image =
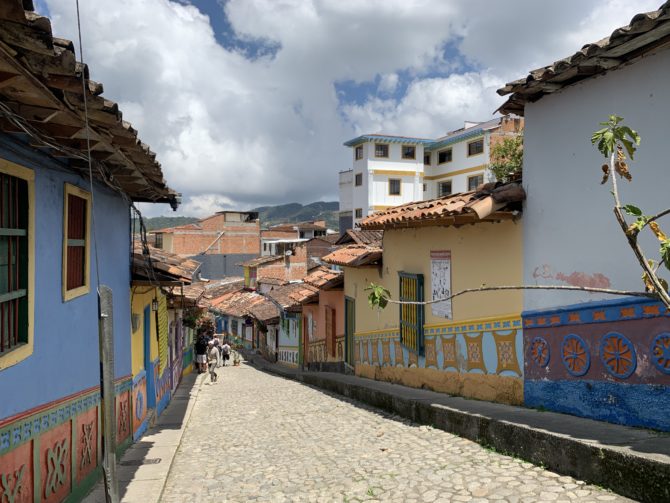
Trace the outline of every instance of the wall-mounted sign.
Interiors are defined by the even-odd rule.
[[[431,300],[448,297],[451,293],[451,250],[430,251],[431,265]],[[452,319],[452,302],[449,300],[431,304],[431,311],[433,316]]]

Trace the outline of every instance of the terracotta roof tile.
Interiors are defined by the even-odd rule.
[[[323,257],[322,260],[328,263],[336,265],[356,267],[380,262],[382,258],[382,248],[356,244],[352,244],[341,248]]]
[[[412,227],[430,225],[446,226],[512,218],[514,213],[503,210],[511,203],[517,203],[525,200],[525,193],[520,185],[516,183],[507,184],[486,184],[476,191],[455,194],[435,199],[417,202],[412,202],[375,213],[361,221],[360,225],[363,230],[376,230],[400,227]]]
[[[189,284],[200,267],[201,263],[192,259],[182,257],[148,245],[149,257],[144,254],[140,241],[134,241],[133,245],[132,270],[133,276],[143,278],[149,280],[169,280],[182,281]]]
[[[275,288],[266,294],[266,296],[271,298],[286,310],[299,309],[302,304],[318,297],[318,289],[306,283],[292,283]]]
[[[247,267],[256,267],[260,265],[273,262],[284,258],[278,255],[271,255],[269,256],[261,256],[236,265]]]
[[[336,271],[323,266],[319,266],[312,270],[303,280],[305,283],[320,289],[324,290],[343,285],[344,276],[342,271]]]
[[[552,64],[529,72],[526,77],[509,83],[497,91],[500,95],[512,94],[499,109],[502,113],[511,113],[523,115],[525,103],[536,101],[546,95],[557,91],[566,86],[620,67],[654,49],[670,35],[670,2],[665,2],[658,10],[635,15],[628,25],[614,30],[610,36],[596,42],[587,44],[571,56],[557,61]]]
[[[372,231],[368,230],[349,229],[338,239],[337,244],[346,244],[353,243],[365,245],[382,247],[383,231],[377,230]]]

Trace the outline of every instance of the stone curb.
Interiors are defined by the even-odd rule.
[[[359,401],[418,423],[427,424],[473,441],[504,454],[520,458],[553,471],[604,487],[626,497],[645,502],[670,501],[670,463],[602,444],[591,443],[564,435],[482,415],[458,410],[423,399],[411,399],[362,385],[343,382],[313,373],[308,373],[290,369],[283,369],[252,356],[248,361],[260,369],[282,377],[291,379]]]

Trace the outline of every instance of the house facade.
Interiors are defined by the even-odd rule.
[[[222,211],[191,224],[158,230],[150,233],[154,247],[182,256],[193,258],[201,263],[201,276],[207,279],[220,279],[224,277],[241,275],[242,271],[237,263],[259,256],[261,248],[260,241],[260,223],[256,212]]]
[[[335,271],[321,265],[304,278],[305,283],[318,289],[318,294],[316,298],[310,297],[302,305],[303,334],[302,341],[304,360],[304,365],[310,370],[342,371],[345,351],[344,332],[344,291],[343,287],[344,275],[342,271]]]
[[[619,181],[622,203],[639,205],[645,214],[655,214],[668,207],[667,188],[670,184],[670,172],[667,168],[667,143],[664,111],[670,101],[670,53],[665,42],[670,24],[670,7],[666,4],[657,11],[636,16],[628,26],[615,30],[609,38],[585,46],[576,54],[536,71],[497,92],[511,95],[500,111],[524,115],[526,123],[524,143],[524,185],[529,195],[524,207],[524,281],[528,284],[556,284],[644,291],[640,268],[612,213],[613,202],[609,187],[600,185],[602,156],[590,142],[591,135],[612,113],[623,117],[626,124],[640,133],[642,140],[633,162],[628,160],[633,181]],[[525,399],[527,405],[633,426],[670,430],[670,419],[665,405],[670,398],[670,325],[667,309],[659,303],[630,297],[615,297],[592,293],[537,291],[524,295]],[[640,243],[651,259],[657,252],[656,238],[640,235]],[[660,219],[659,224],[667,230],[667,223]]]
[[[425,200],[473,190],[483,183],[492,180],[493,176],[488,169],[491,147],[503,138],[520,134],[523,127],[523,120],[518,118],[502,117],[486,122],[466,122],[463,128],[453,131],[438,139],[427,139],[373,134],[363,135],[348,141],[343,145],[353,148],[353,168],[340,173],[340,219],[346,224],[351,214],[352,227],[341,226],[339,231],[358,226],[362,219],[376,212],[409,202]]]
[[[442,298],[453,292],[482,285],[518,284],[522,277],[522,228],[518,212],[523,195],[517,185],[511,198],[499,198],[495,193],[473,192],[402,206],[368,217],[360,224],[363,230],[383,230],[383,246],[357,243],[345,246],[323,259],[344,269],[346,360],[354,365],[356,375],[473,398],[512,404],[523,404],[522,327],[521,322],[522,296],[521,292],[488,292],[424,306],[389,304],[385,309],[373,310],[369,307],[366,289],[373,283],[389,289],[392,299],[408,301],[426,301]]]
[[[1,30],[0,72],[12,85],[0,87],[0,102],[12,115],[5,114],[0,129],[0,184],[1,190],[0,249],[4,250],[0,264],[0,395],[0,500],[5,501],[40,501],[49,503],[82,496],[101,475],[102,411],[97,284],[109,285],[113,293],[114,391],[107,399],[115,403],[117,450],[122,451],[132,440],[133,397],[132,388],[130,273],[130,209],[134,201],[177,203],[177,195],[166,186],[154,154],[138,140],[136,131],[122,120],[116,104],[101,97],[102,86],[88,79],[83,90],[80,71],[89,74],[86,68],[77,66],[71,42],[53,37],[49,21],[23,9],[24,2],[10,0],[0,10]],[[89,111],[90,137],[96,152],[91,179],[88,172],[84,97]]]

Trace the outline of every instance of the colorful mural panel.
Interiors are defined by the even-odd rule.
[[[627,299],[605,302],[596,302],[547,311],[524,313],[525,377],[525,402],[528,406],[548,409],[621,424],[646,427],[670,431],[670,417],[656,404],[667,403],[670,398],[670,315],[662,305],[643,299]]]

